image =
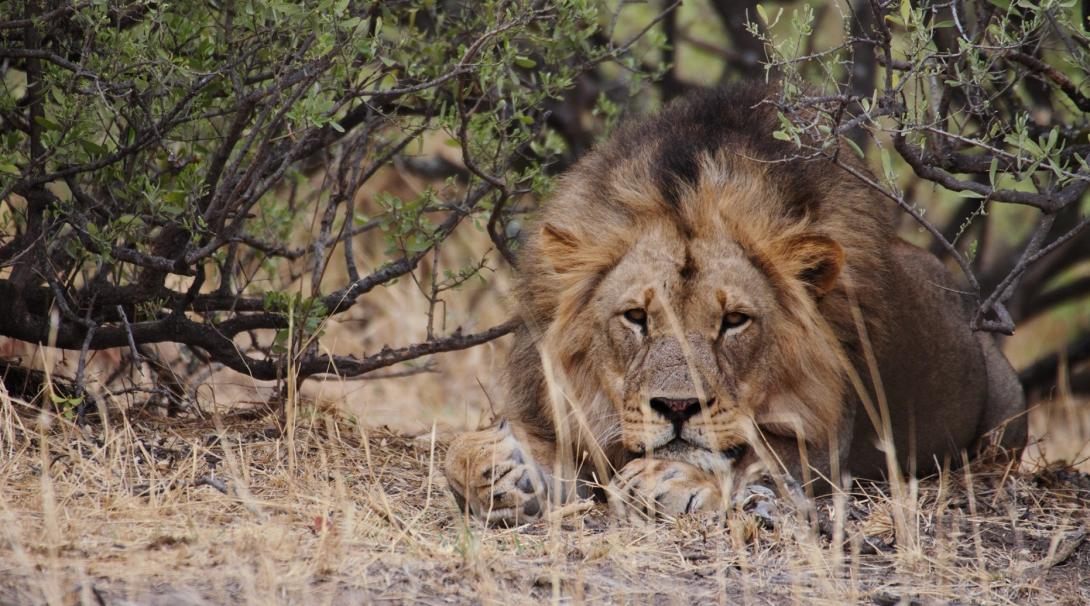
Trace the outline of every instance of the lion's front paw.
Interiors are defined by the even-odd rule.
[[[713,475],[691,464],[673,461],[640,458],[632,461],[623,467],[610,483],[608,490],[608,497],[612,513],[620,519],[642,518],[649,519],[659,516],[722,510],[722,493],[719,483]]]
[[[516,438],[507,422],[502,422],[496,427],[459,436],[448,449],[445,467],[445,474],[459,508],[491,524],[512,525],[534,521],[540,518],[548,502],[548,483],[546,474],[531,458],[529,450]]]
[[[763,526],[768,529],[775,528],[782,515],[781,504],[773,490],[764,484],[753,484],[744,487],[734,495],[732,500],[735,507],[738,511],[751,514]]]

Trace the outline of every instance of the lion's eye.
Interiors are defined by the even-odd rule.
[[[720,329],[720,335],[732,330],[738,329],[743,327],[751,321],[751,317],[741,312],[729,312],[723,317]]]
[[[645,310],[640,308],[635,308],[627,310],[623,313],[623,317],[629,322],[641,328],[645,333],[647,326],[647,314]]]

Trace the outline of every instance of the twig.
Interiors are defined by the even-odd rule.
[[[433,361],[429,359],[424,365],[403,370],[395,371],[384,373],[375,373],[353,376],[347,376],[319,375],[315,377],[319,380],[334,379],[345,381],[355,380],[360,381],[373,381],[400,378],[438,372],[437,368]]]
[[[593,499],[586,499],[574,502],[549,511],[545,514],[544,519],[547,522],[556,521],[567,517],[581,515],[591,510],[595,507],[595,503]]]
[[[1057,85],[1074,104],[1083,112],[1090,112],[1090,98],[1082,94],[1074,83],[1058,70],[1041,60],[1021,52],[1012,50],[1007,52],[1006,56],[1019,63],[1029,68],[1036,73],[1043,75]]]
[[[510,333],[522,324],[521,319],[515,318],[484,331],[467,335],[462,334],[460,329],[450,336],[398,349],[385,348],[378,353],[361,359],[337,356],[331,357],[322,356],[306,360],[299,366],[303,369],[308,370],[307,375],[334,372],[338,374],[357,375],[405,361],[431,354],[464,349],[490,341]]]
[[[86,316],[86,320],[88,326],[84,340],[80,350],[74,383],[77,394],[80,399],[76,412],[76,425],[79,426],[83,425],[91,400],[92,400],[84,385],[84,380],[89,349],[92,338],[98,325],[91,320],[92,304],[88,309]]]
[[[209,476],[202,476],[194,482],[194,487],[207,486],[211,487],[225,495],[231,496],[227,484],[222,480]]]
[[[116,310],[122,322],[134,364],[139,364],[142,360],[141,356],[137,348],[133,334],[132,327],[129,322],[123,307],[120,305],[116,305]]]
[[[1050,554],[1044,561],[1025,569],[1022,573],[1022,577],[1032,577],[1046,574],[1050,569],[1062,564],[1070,558],[1085,541],[1088,535],[1087,527],[1082,527],[1074,531],[1067,533],[1055,545],[1054,550],[1050,549]]]

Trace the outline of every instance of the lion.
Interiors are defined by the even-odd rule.
[[[557,504],[577,496],[606,495],[614,510],[667,515],[723,510],[731,487],[746,481],[745,470],[764,469],[794,480],[811,494],[826,492],[854,478],[881,478],[896,474],[925,474],[960,463],[987,449],[1017,458],[1027,439],[1024,396],[1016,375],[990,335],[970,330],[973,301],[935,256],[897,237],[891,211],[871,188],[826,157],[801,157],[796,145],[773,138],[779,123],[774,86],[748,85],[695,94],[670,104],[656,116],[624,125],[563,175],[526,235],[514,297],[522,320],[506,370],[506,394],[495,425],[458,436],[448,448],[443,470],[456,501],[465,511],[490,523],[509,524],[535,521]],[[870,173],[848,152],[838,159],[861,175]]]

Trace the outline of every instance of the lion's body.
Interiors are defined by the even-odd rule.
[[[900,466],[907,471],[929,473],[945,460],[960,463],[963,449],[973,455],[980,437],[1006,422],[1001,444],[1010,450],[1021,449],[1026,439],[1025,405],[1022,390],[1015,373],[989,334],[971,332],[969,310],[961,289],[934,255],[897,239],[891,244],[893,274],[885,295],[892,304],[887,321],[891,322],[890,338],[875,348],[875,356],[887,401]],[[885,456],[874,447],[875,435],[873,423],[862,412],[856,416],[848,463],[854,475],[875,478],[887,472]]]
[[[723,472],[761,459],[780,461],[789,474],[804,481],[842,471],[875,478],[888,469],[875,424],[887,416],[900,467],[908,472],[925,472],[974,452],[982,435],[1009,420],[1001,445],[1017,450],[1025,441],[1024,401],[1014,373],[989,337],[969,330],[969,303],[937,258],[896,238],[889,210],[868,187],[827,160],[797,160],[794,147],[771,137],[777,123],[775,108],[761,103],[771,89],[755,88],[716,92],[674,104],[657,117],[622,129],[565,175],[520,254],[521,283],[516,295],[524,321],[509,362],[502,425],[461,437],[449,449],[446,470],[452,486],[476,514],[503,522],[540,514],[550,485],[579,477],[603,482],[617,470],[632,485],[640,484],[666,510],[712,509]]]

